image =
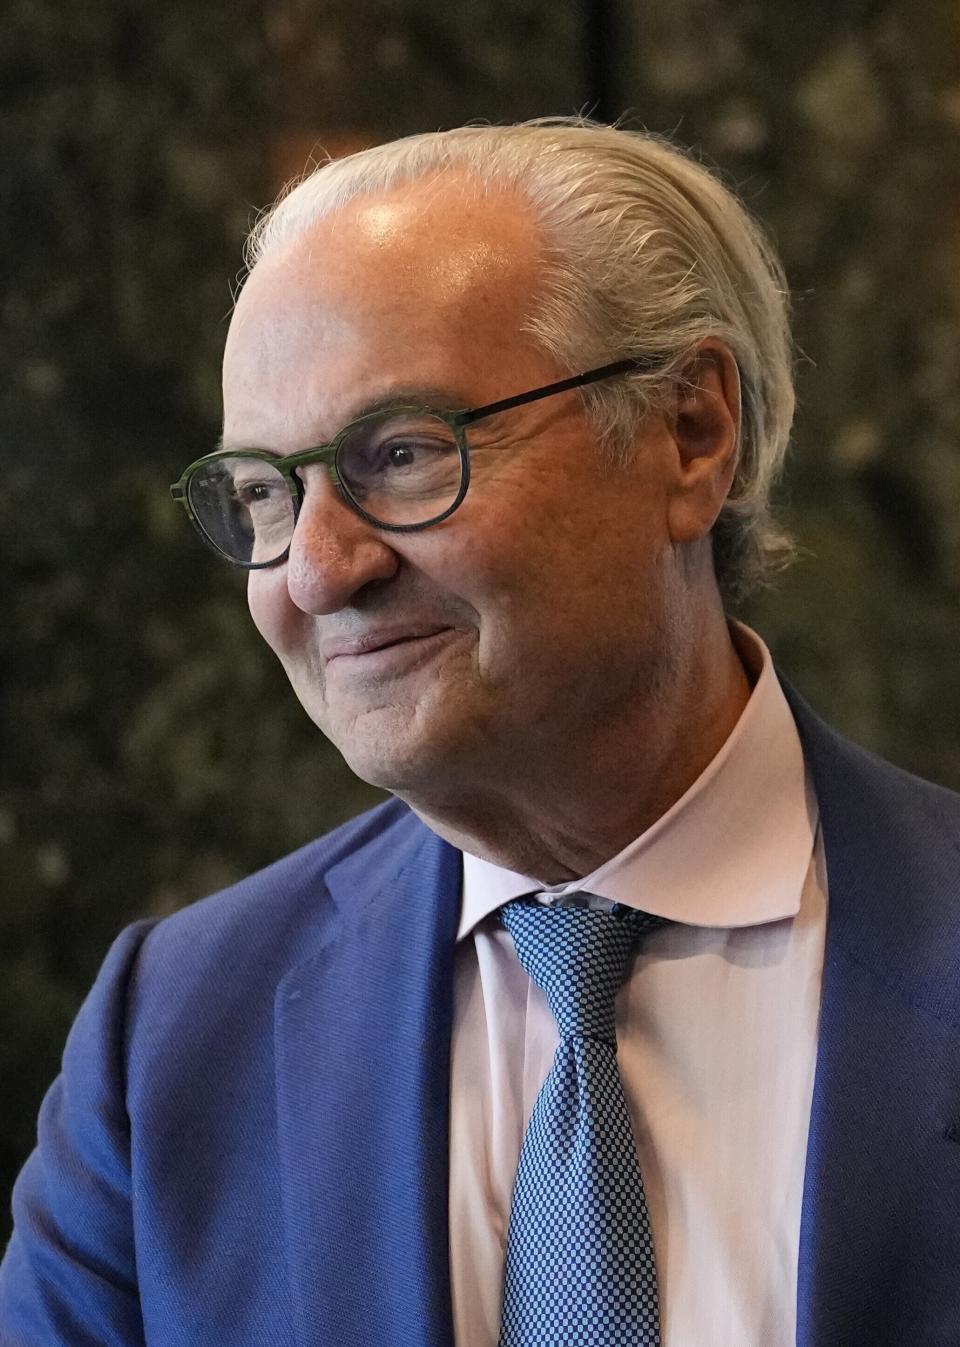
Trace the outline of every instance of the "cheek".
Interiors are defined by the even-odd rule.
[[[276,654],[282,658],[295,642],[298,615],[302,619],[303,615],[290,600],[283,574],[284,567],[276,570],[249,573],[247,596],[248,606],[254,623],[261,636]]]

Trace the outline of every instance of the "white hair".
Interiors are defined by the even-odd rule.
[[[545,265],[537,306],[525,326],[542,348],[573,373],[625,357],[656,357],[657,368],[582,390],[603,442],[624,454],[641,419],[675,384],[695,345],[714,336],[731,349],[741,376],[742,420],[737,466],[728,498],[713,530],[714,563],[721,591],[729,605],[739,601],[793,554],[790,541],[770,516],[770,492],[784,461],[794,409],[787,289],[782,269],[770,243],[735,196],[688,154],[658,136],[573,118],[550,118],[509,126],[478,125],[407,137],[325,163],[294,185],[254,226],[247,245],[248,267],[305,235],[314,222],[362,194],[378,193],[423,177],[455,172],[476,182],[479,191],[500,188],[518,190],[530,201],[543,233]]]

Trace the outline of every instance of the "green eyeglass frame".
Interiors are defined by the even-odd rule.
[[[425,412],[449,426],[456,439],[461,463],[461,483],[453,502],[437,515],[416,523],[386,523],[369,514],[352,495],[338,472],[337,461],[340,448],[348,436],[367,421],[383,415],[382,410],[372,412],[345,425],[330,442],[288,455],[280,455],[267,450],[226,448],[209,453],[191,463],[178,481],[170,486],[170,494],[182,507],[203,541],[222,558],[243,569],[261,569],[281,564],[287,557],[289,547],[278,557],[266,562],[244,562],[228,554],[209,536],[191,507],[189,490],[191,479],[196,472],[220,460],[238,457],[267,462],[279,472],[286,482],[292,499],[295,523],[303,500],[304,485],[297,472],[301,467],[321,463],[327,468],[331,482],[349,508],[377,529],[398,533],[415,532],[434,525],[449,517],[464,500],[470,481],[470,463],[465,428],[484,418],[570,390],[630,372],[650,371],[662,364],[662,358],[650,356],[622,359],[529,391],[472,409],[444,412],[430,408],[396,407],[393,412]]]

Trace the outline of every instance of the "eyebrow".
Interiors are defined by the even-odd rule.
[[[334,433],[335,435],[346,426],[363,417],[379,411],[395,409],[408,406],[434,411],[455,412],[469,410],[469,403],[449,389],[438,386],[418,386],[392,390],[350,409],[350,413]],[[257,447],[251,444],[235,442],[228,445],[221,434],[215,443],[215,452],[226,448],[241,449],[251,449]],[[323,444],[331,441],[318,439],[316,444]],[[259,452],[277,452],[262,448]]]

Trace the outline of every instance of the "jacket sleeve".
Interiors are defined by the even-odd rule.
[[[154,922],[140,922],[125,930],[113,945],[68,1037],[61,1071],[40,1108],[37,1146],[18,1178],[13,1194],[14,1232],[0,1268],[0,1347],[143,1347],[144,1339],[138,1292],[131,1199],[130,1122],[125,1105],[127,996],[131,977],[142,944]]]

